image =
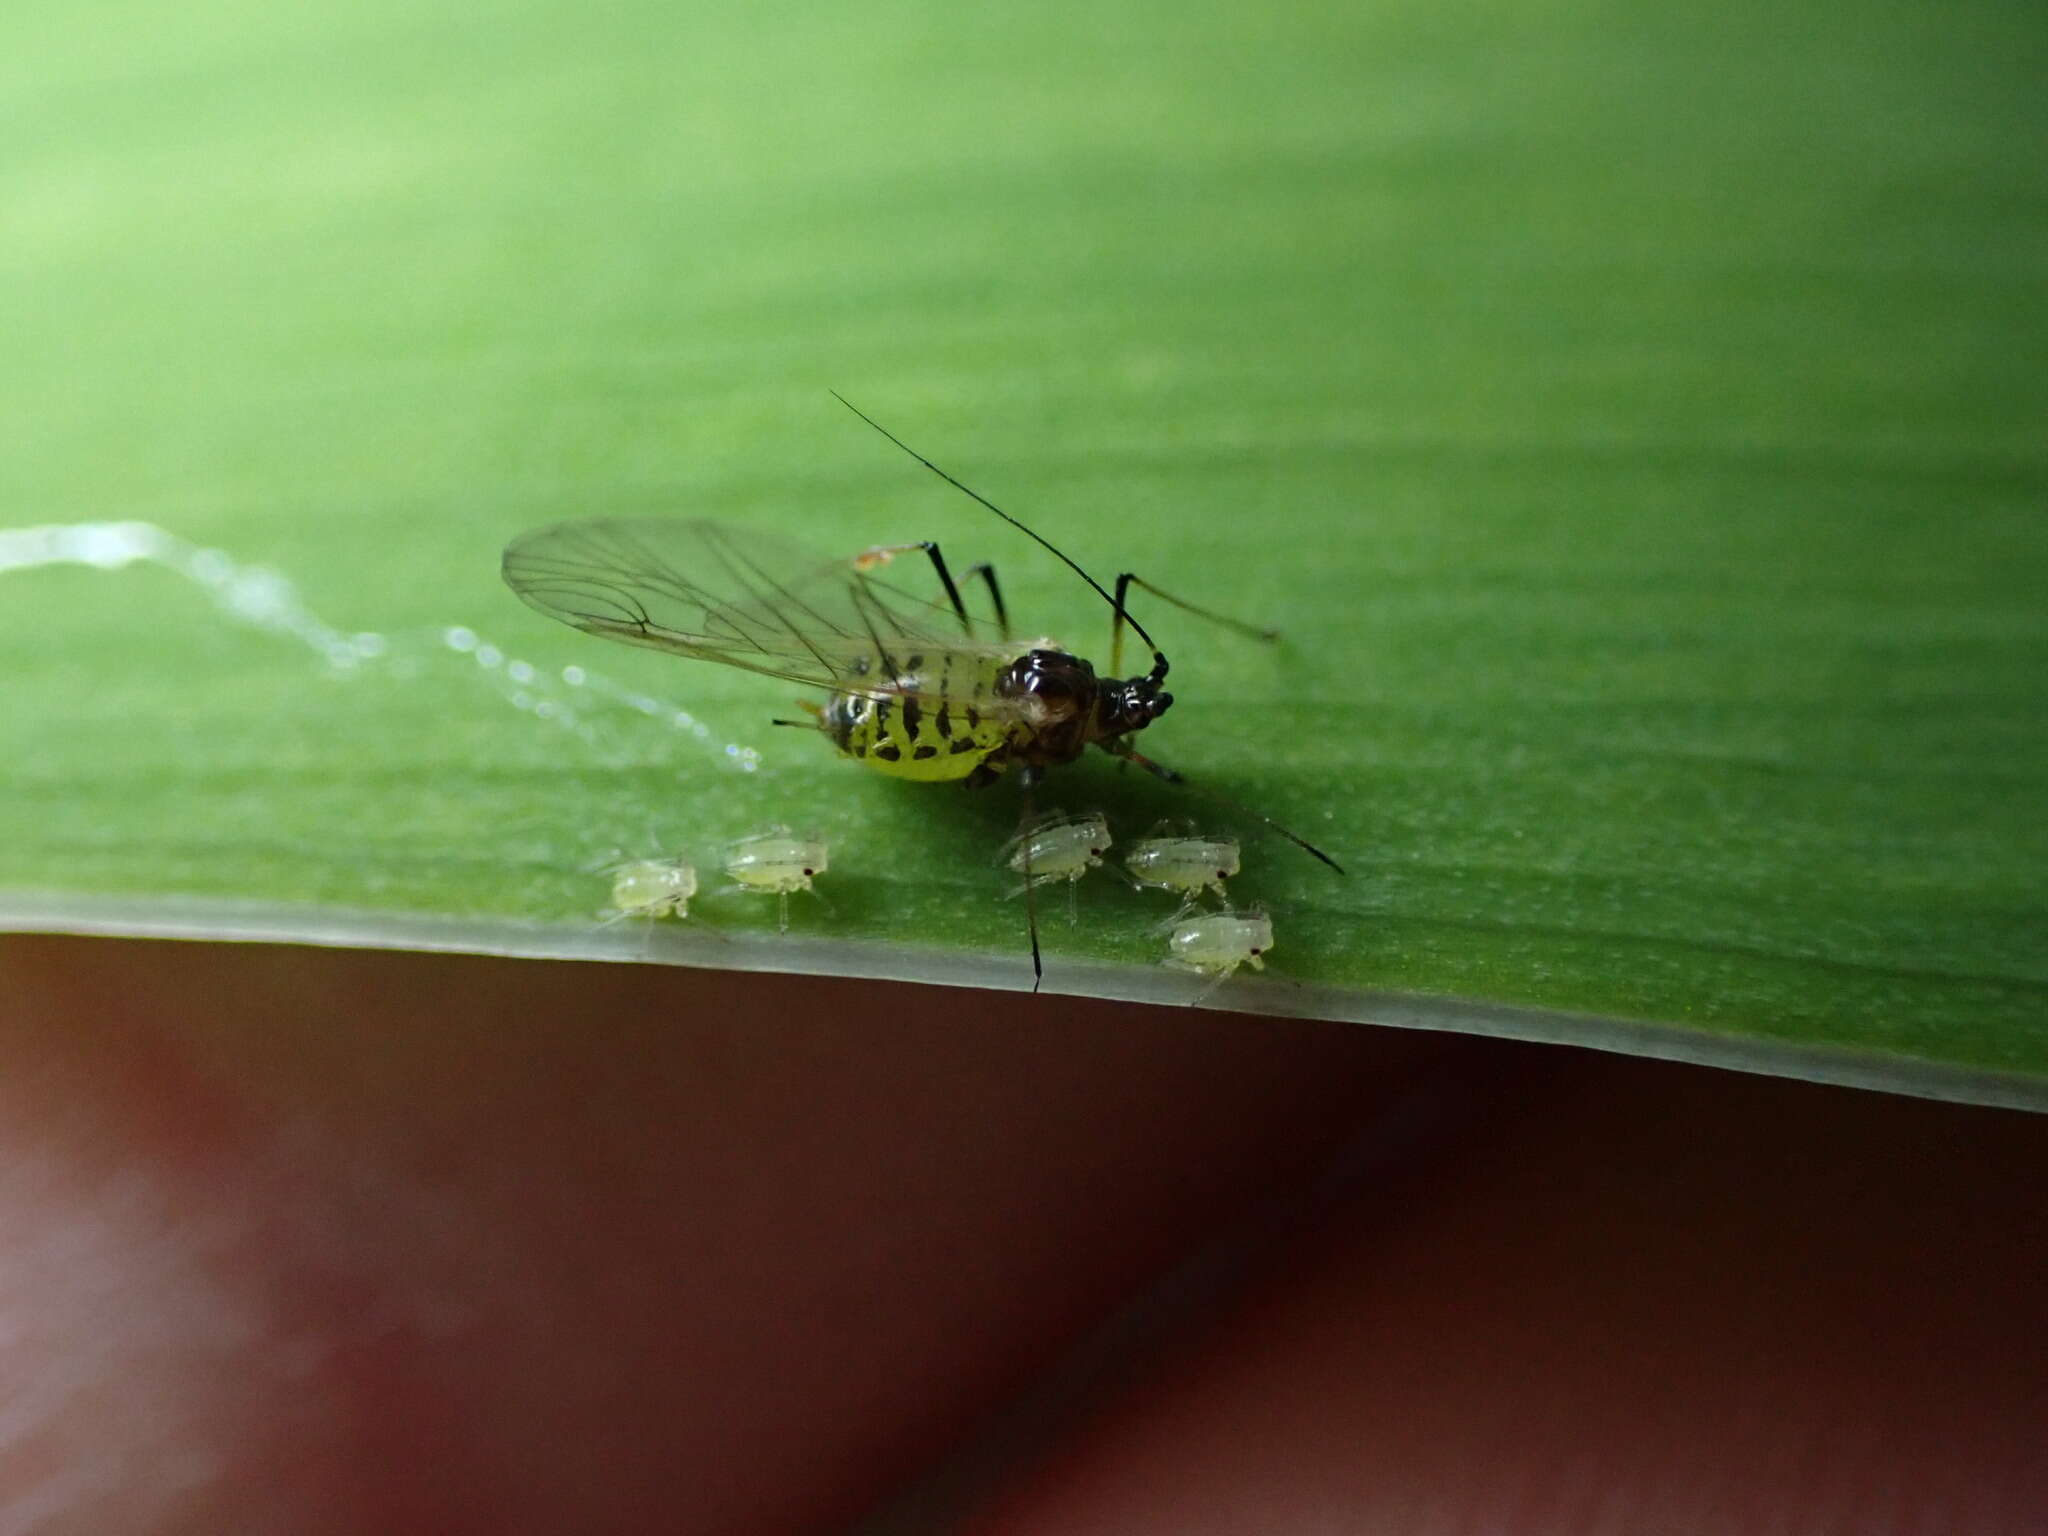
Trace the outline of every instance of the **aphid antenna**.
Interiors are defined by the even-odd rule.
[[[1137,752],[1126,743],[1120,741],[1113,744],[1098,743],[1102,750],[1122,761],[1132,763],[1166,782],[1177,784],[1190,793],[1218,804],[1241,816],[1252,819],[1298,847],[1340,875],[1347,873],[1341,864],[1315,845],[1289,830],[1279,822],[1221,792],[1190,781],[1186,776]]]
[[[1041,545],[1081,577],[1132,629],[1153,652],[1155,674],[1163,679],[1166,671],[1166,659],[1157,644],[1137,619],[1077,562],[1050,541],[911,447],[835,390],[831,390],[833,397],[886,439],[940,478]]]

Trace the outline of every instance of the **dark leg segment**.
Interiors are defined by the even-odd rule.
[[[964,579],[972,580],[978,577],[982,579],[987,588],[997,621],[1000,637],[1005,640],[1010,639],[1012,634],[1009,616],[993,566],[986,561],[969,568]]]
[[[1043,970],[1036,913],[1036,890],[1034,885],[1029,830],[1035,820],[1035,788],[1042,770],[1027,764],[1017,770],[1022,803],[1022,818],[1020,822],[1022,865],[1022,876],[1025,883],[1024,895],[1034,978],[1032,991],[1036,993],[1042,983]]]
[[[873,566],[884,564],[899,554],[921,552],[929,558],[949,605],[968,636],[973,636],[973,626],[960,592],[936,541],[919,541],[898,545],[875,546],[854,559],[855,569],[864,571]]]

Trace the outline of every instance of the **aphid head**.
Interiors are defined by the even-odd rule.
[[[1102,735],[1112,736],[1142,729],[1167,711],[1174,703],[1174,696],[1160,687],[1152,677],[1145,676],[1111,684],[1105,689],[1100,717]]]

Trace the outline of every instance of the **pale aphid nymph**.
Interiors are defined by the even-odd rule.
[[[680,858],[634,860],[612,868],[611,909],[614,916],[656,918],[667,916],[685,918],[688,914],[688,903],[698,890],[697,875],[692,865]]]
[[[1181,914],[1190,910],[1204,893],[1212,893],[1227,907],[1224,882],[1240,872],[1240,846],[1234,837],[1189,835],[1154,835],[1131,842],[1124,851],[1123,867],[1137,885],[1174,892],[1182,898]]]
[[[1263,956],[1274,947],[1274,931],[1269,916],[1256,908],[1242,911],[1207,913],[1186,918],[1174,924],[1168,938],[1167,966],[1196,973],[1211,978],[1211,986],[1200,995],[1205,996],[1244,965],[1263,970]]]
[[[1070,896],[1089,870],[1099,867],[1113,840],[1106,818],[1100,811],[1071,814],[1054,811],[1036,818],[1005,846],[1002,856],[1007,867],[1025,879],[1010,895],[1023,895],[1027,890],[1056,881],[1068,882]]]
[[[815,893],[812,881],[828,869],[828,846],[822,839],[797,835],[785,827],[775,827],[734,842],[725,851],[723,870],[734,883],[728,890],[777,895],[780,931],[787,932],[789,924],[789,895],[801,891]]]

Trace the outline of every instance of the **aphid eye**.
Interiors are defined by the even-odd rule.
[[[1256,955],[1262,954],[1263,951],[1261,947],[1253,947],[1249,949],[1249,954]]]
[[[1220,869],[1215,872],[1218,879],[1223,879],[1228,877],[1228,872],[1224,870]]]
[[[802,874],[807,877],[813,876],[815,872],[813,868],[806,867],[802,870]]]

